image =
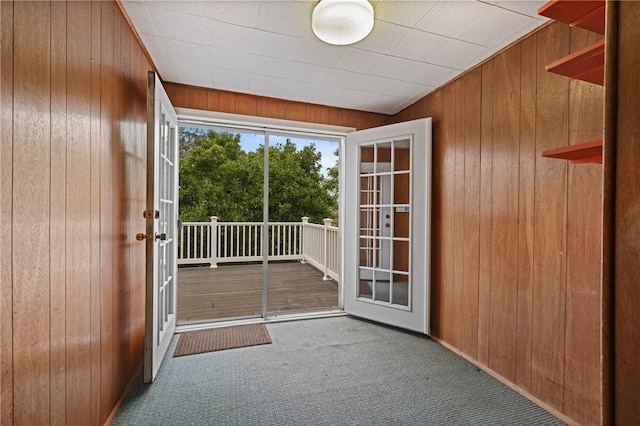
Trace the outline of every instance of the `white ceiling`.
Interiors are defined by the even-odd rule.
[[[375,13],[374,29],[364,40],[349,46],[336,46],[325,44],[315,37],[311,29],[311,14],[317,1],[286,0],[276,1],[146,1],[122,1],[126,10],[164,80],[191,85],[387,114],[396,113],[545,22],[546,18],[537,15],[537,8],[547,1],[411,1],[371,0]]]

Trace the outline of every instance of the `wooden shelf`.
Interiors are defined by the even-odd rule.
[[[538,14],[575,26],[579,27],[601,34],[605,33],[605,1],[579,1],[553,0],[538,9]]]
[[[601,0],[595,1],[552,0],[538,9],[538,14],[594,32],[605,35],[605,2]],[[604,39],[548,64],[545,68],[547,71],[562,75],[571,79],[577,79],[604,86],[604,60],[605,42]],[[572,163],[597,163],[602,164],[602,140],[598,140],[549,150],[542,152],[543,157],[555,158],[568,160]]]
[[[603,140],[598,140],[549,150],[543,152],[541,156],[546,157],[569,160],[572,163],[597,163],[602,164],[602,150]]]
[[[597,84],[603,87],[604,83],[604,55],[605,43],[604,39],[591,45],[572,53],[549,64],[545,68],[547,71],[562,75],[573,79],[577,79]]]

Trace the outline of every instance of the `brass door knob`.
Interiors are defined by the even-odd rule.
[[[146,239],[146,234],[142,233],[137,233],[136,236],[136,240],[138,241],[142,241]]]

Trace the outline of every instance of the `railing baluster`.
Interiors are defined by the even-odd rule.
[[[286,259],[306,261],[332,278],[337,279],[338,257],[338,228],[329,225],[328,221],[323,225],[308,223],[308,219],[301,222],[283,222],[269,223],[265,230],[261,223],[251,222],[217,222],[217,217],[211,217],[211,222],[197,222],[183,223],[178,235],[179,247],[177,254],[179,264],[211,263],[211,267],[216,267],[217,263],[260,260],[263,254],[262,239],[267,237],[268,260]]]
[[[270,243],[271,249],[269,253],[268,252],[268,257],[275,254],[274,250],[275,234],[274,229],[275,231],[275,225],[269,225],[270,230],[268,238],[272,239],[271,240]]]
[[[259,239],[259,235],[258,228],[257,226],[254,226],[254,240],[256,256],[261,256],[261,243]]]
[[[218,229],[221,231],[218,235],[218,258],[223,259],[227,257],[227,244],[222,244],[226,241],[227,237],[227,225],[224,225],[221,229],[218,225]],[[223,238],[224,235],[224,240]]]
[[[188,254],[187,258],[190,259],[192,259],[192,255],[191,238],[191,231],[192,227],[189,227],[189,231],[187,235],[187,244],[188,250],[187,254]]]
[[[247,235],[246,248],[248,252],[248,256],[252,256],[252,252],[251,233],[251,227],[249,224],[247,227]]]
[[[246,225],[242,225],[242,256],[245,257],[247,256],[246,251]]]

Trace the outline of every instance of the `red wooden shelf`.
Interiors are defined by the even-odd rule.
[[[543,152],[541,156],[546,157],[570,160],[571,163],[597,163],[602,164],[602,150],[603,140],[598,140],[549,150]]]
[[[579,27],[601,34],[605,33],[605,1],[588,1],[553,0],[538,9],[538,14],[575,26]]]
[[[605,42],[604,39],[548,64],[545,68],[547,71],[562,75],[573,79],[577,79],[597,84],[603,86],[604,84],[604,56]]]

